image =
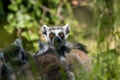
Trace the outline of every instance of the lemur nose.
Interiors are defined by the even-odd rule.
[[[61,40],[57,35],[54,40],[55,44],[57,41],[57,43],[61,43]]]

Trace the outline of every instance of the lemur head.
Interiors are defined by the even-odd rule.
[[[69,26],[67,23],[65,26],[61,27],[55,26],[57,27],[49,27],[45,25],[43,25],[42,29],[42,33],[45,37],[45,38],[48,43],[56,48],[58,48],[65,45],[66,44],[66,40],[69,34],[70,30]]]
[[[17,39],[11,44],[19,48],[19,50],[18,54],[16,58],[18,58],[21,62],[22,63],[24,64],[27,63],[27,55],[24,49],[23,48],[21,39]]]

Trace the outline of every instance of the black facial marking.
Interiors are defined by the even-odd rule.
[[[55,33],[51,32],[49,35],[49,36],[52,40],[55,36]]]
[[[64,38],[64,33],[62,32],[60,32],[59,35],[61,38]]]
[[[43,29],[42,33],[46,35],[47,35],[47,32],[46,27],[43,27]]]
[[[56,30],[63,30],[63,28],[61,27],[53,27],[49,29],[50,31],[58,29]]]
[[[61,44],[61,39],[59,37],[55,37],[54,42],[54,43],[58,43]]]
[[[66,29],[66,34],[70,33],[70,30],[68,25]]]
[[[25,54],[25,51],[21,51],[22,57],[21,56],[21,61],[24,65],[27,61],[27,58]]]

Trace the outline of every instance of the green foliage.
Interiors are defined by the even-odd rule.
[[[120,8],[120,7],[117,7],[117,10],[116,7],[117,6],[119,5],[115,2],[119,0],[114,1],[110,0],[101,1],[103,0],[100,1],[100,0],[96,2],[97,10],[98,18],[97,16],[98,22],[98,32],[99,36],[98,34],[97,45],[97,52],[98,52],[95,58],[94,63],[95,64],[94,68],[93,73],[95,73],[94,78],[98,80],[119,80],[120,76],[119,78],[120,71],[119,70],[120,62],[119,64],[120,58],[119,51],[117,50],[119,50],[118,46],[120,45],[120,37],[118,38],[119,35],[115,33],[117,30],[118,34],[120,31],[115,29],[118,29],[119,25],[116,24],[118,24],[117,20],[117,16],[118,16],[120,15],[116,15],[116,13]],[[116,38],[117,36],[117,40]]]
[[[93,73],[95,73],[94,78],[96,78],[98,80],[112,80],[110,79],[115,80],[119,80],[119,76],[120,72],[119,70],[120,66],[119,68],[120,64],[118,61],[119,61],[119,57],[117,56],[120,56],[118,51],[116,50],[109,50],[106,52],[102,52],[97,55],[96,55],[95,59],[96,59],[95,65],[93,66],[94,68]]]

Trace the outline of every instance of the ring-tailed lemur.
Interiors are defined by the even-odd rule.
[[[84,66],[83,67],[86,71],[88,67],[89,70],[91,65],[91,64],[89,60],[89,58],[85,53],[87,52],[84,45],[83,45],[79,43],[72,43],[67,41],[67,38],[70,32],[70,28],[68,24],[64,25],[66,26],[61,27],[57,26],[53,27],[49,27],[45,25],[43,25],[42,30],[42,34],[44,35],[46,42],[47,43],[39,42],[39,46],[41,50],[37,53],[38,58],[40,55],[43,56],[48,54],[51,53],[50,49],[48,48],[52,48],[53,51],[57,51],[56,52],[52,52],[53,54],[57,53],[60,59],[60,63],[61,62],[69,77],[69,79],[67,80],[75,80],[74,75],[70,69],[74,69],[70,67],[72,67],[76,65],[76,64],[80,66]],[[82,71],[84,69],[82,69],[79,67]],[[64,54],[67,53],[69,54]],[[44,60],[46,60],[45,58]],[[77,72],[79,72],[78,70]]]
[[[64,56],[65,58],[65,51],[67,51],[66,43],[68,35],[69,35],[70,29],[69,25],[67,23],[65,26],[61,27],[56,27],[58,26],[54,27],[48,27],[45,25],[43,25],[42,30],[42,34],[44,35],[47,42],[48,46],[54,48],[60,56],[61,61],[62,60],[65,60]]]
[[[13,80],[15,79],[11,76],[15,74],[14,71],[15,67],[19,68],[17,67],[21,68],[22,66],[23,65],[27,63],[27,56],[25,51],[22,46],[22,43],[20,39],[16,39],[13,43],[3,48],[0,52],[0,56],[1,64],[2,64],[0,68],[1,68],[0,71],[0,75],[3,80]]]

